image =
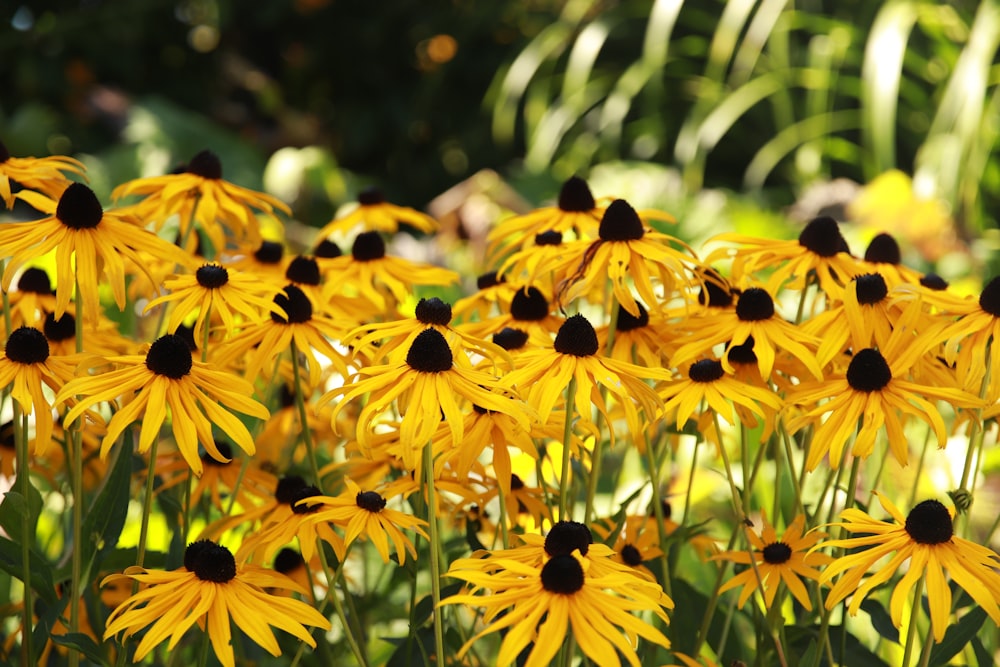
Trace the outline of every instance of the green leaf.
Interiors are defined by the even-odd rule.
[[[945,665],[967,645],[977,634],[987,617],[987,613],[984,609],[977,607],[967,614],[956,624],[949,627],[942,641],[934,646],[931,652],[929,664],[936,667]]]
[[[980,667],[993,667],[994,663],[993,657],[990,651],[986,649],[979,637],[973,637],[971,644],[979,666]]]
[[[29,486],[29,496],[27,502],[20,490],[21,486],[19,482],[15,482],[14,490],[8,491],[0,504],[0,526],[14,542],[21,543],[25,534],[25,514],[29,516],[29,531],[27,537],[29,543],[34,543],[34,532],[38,517],[40,514],[43,502],[39,492],[33,486]]]
[[[51,567],[45,557],[32,547],[29,558],[31,570],[31,585],[36,594],[47,602],[52,603],[56,602],[55,584]],[[23,576],[22,563],[22,546],[4,537],[0,537],[0,569],[20,580]]]
[[[84,517],[82,529],[83,543],[82,547],[83,561],[88,569],[94,561],[100,562],[103,556],[115,549],[126,520],[130,495],[130,485],[132,473],[131,439],[127,437],[123,447],[119,449],[117,457],[107,477],[103,486]]]
[[[81,633],[68,633],[63,635],[55,634],[51,635],[52,641],[57,644],[77,651],[84,655],[87,659],[101,665],[108,665],[97,643],[88,635]]]
[[[433,601],[431,596],[427,595],[419,600],[415,606],[412,616],[414,626],[419,626],[430,621],[433,609]],[[453,595],[460,593],[464,585],[463,581],[440,588],[442,600]]]
[[[884,639],[900,644],[900,633],[893,623],[890,616],[881,603],[872,598],[868,598],[861,603],[861,609],[868,613],[871,619],[874,628]]]

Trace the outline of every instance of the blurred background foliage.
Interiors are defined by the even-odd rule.
[[[461,208],[455,201],[484,195],[500,203],[499,210],[543,203],[572,173],[589,176],[598,194],[616,193],[676,211],[691,241],[728,227],[754,233],[795,233],[780,226],[824,212],[860,222],[858,239],[884,230],[906,237],[902,246],[916,248],[910,261],[957,275],[976,267],[997,274],[994,255],[1000,169],[998,157],[1000,10],[996,2],[717,0],[524,0],[499,2],[387,0],[374,4],[329,0],[250,3],[237,0],[10,0],[0,10],[0,136],[14,155],[71,154],[85,160],[99,195],[128,178],[166,172],[207,146],[222,155],[226,178],[250,187],[265,187],[293,204],[296,218],[311,227],[324,223],[365,185],[378,184],[392,201],[426,209],[435,198],[446,214]]]

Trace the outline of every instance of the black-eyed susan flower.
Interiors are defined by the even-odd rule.
[[[769,272],[766,290],[775,295],[782,287],[803,290],[812,276],[816,277],[822,290],[829,296],[839,298],[847,281],[856,274],[863,273],[856,258],[851,256],[847,243],[840,231],[838,223],[831,216],[821,216],[809,221],[796,240],[772,240],[730,233],[714,236],[712,241],[736,244],[737,248],[726,247],[709,253],[705,261],[709,264],[724,258],[733,258],[733,276],[748,276],[763,271]]]
[[[278,241],[265,239],[256,244],[244,244],[241,251],[234,253],[232,261],[227,265],[238,271],[248,274],[259,276],[262,280],[277,285],[283,285],[286,281],[284,277],[288,261],[283,244]]]
[[[241,470],[241,462],[233,459],[232,446],[226,441],[216,439],[215,446],[226,460],[221,461],[203,452],[201,456],[204,471],[190,490],[191,503],[195,504],[207,497],[213,506],[220,510],[225,511],[230,501],[230,494],[234,494],[236,503],[245,508],[260,506],[270,499],[277,482],[275,476],[252,464]],[[164,480],[157,487],[158,493],[182,483],[188,483],[192,469],[182,456],[174,455],[157,464],[155,473]]]
[[[923,351],[914,334],[914,328],[922,314],[920,302],[914,301],[908,306],[897,322],[886,346],[882,349],[868,348],[856,351],[851,357],[845,371],[830,373],[823,381],[802,383],[788,394],[786,404],[802,406],[802,412],[787,421],[788,430],[793,433],[810,424],[816,425],[806,462],[807,470],[814,470],[828,453],[831,466],[838,467],[845,444],[857,430],[852,452],[855,457],[866,458],[873,450],[877,433],[884,427],[891,452],[901,465],[907,465],[909,453],[908,441],[903,430],[901,415],[910,415],[923,420],[933,428],[940,447],[945,447],[947,436],[943,418],[932,401],[945,401],[956,407],[975,407],[981,403],[975,396],[954,388],[918,384],[908,379],[908,371],[915,366]]]
[[[21,327],[11,332],[6,342],[3,355],[0,359],[0,388],[8,391],[23,413],[33,415],[35,424],[35,452],[42,454],[47,450],[51,442],[53,429],[53,408],[43,391],[43,384],[56,393],[75,377],[75,366],[64,358],[51,356],[48,343],[43,333],[37,329],[29,327]]]
[[[613,560],[633,568],[645,578],[655,581],[655,575],[643,563],[665,555],[659,545],[659,531],[650,522],[648,517],[639,515],[625,516],[621,524],[611,519],[592,524],[592,529],[602,541],[608,542],[615,553],[612,557]]]
[[[305,595],[307,591],[287,577],[272,570],[249,564],[237,564],[231,552],[225,547],[207,540],[191,543],[184,553],[184,567],[173,571],[159,571],[133,567],[104,579],[102,585],[130,579],[149,586],[131,596],[110,614],[104,636],[105,640],[122,632],[127,638],[149,627],[135,651],[134,662],[142,661],[157,645],[168,639],[168,650],[173,649],[189,629],[197,623],[210,639],[215,655],[225,667],[235,667],[231,624],[235,623],[250,639],[276,657],[282,653],[270,626],[282,629],[315,648],[316,643],[306,625],[329,630],[330,622],[311,606],[299,600],[267,593],[265,589],[290,589]]]
[[[887,233],[881,233],[873,237],[866,249],[861,263],[864,268],[863,272],[878,272],[885,276],[891,288],[904,284],[914,285],[919,284],[922,276],[919,272],[902,264],[902,254],[899,244],[893,236]]]
[[[432,327],[419,333],[411,344],[404,360],[394,363],[363,368],[345,385],[328,391],[319,401],[324,402],[340,396],[332,417],[335,421],[338,413],[350,403],[368,394],[368,398],[358,417],[357,439],[364,450],[370,446],[376,428],[385,413],[395,406],[401,416],[399,431],[406,469],[416,469],[420,451],[429,441],[443,418],[448,424],[456,441],[461,441],[464,434],[464,408],[459,401],[464,399],[485,409],[510,414],[526,429],[530,427],[528,413],[515,401],[508,400],[508,391],[502,388],[494,376],[455,362],[453,352],[443,334]]]
[[[0,200],[3,200],[8,209],[13,208],[15,199],[11,185],[12,180],[25,188],[39,192],[53,199],[58,199],[64,191],[72,182],[67,174],[85,175],[85,166],[76,159],[65,156],[52,156],[40,158],[32,157],[12,157],[4,143],[0,142]]]
[[[97,321],[87,323],[84,336],[86,340],[86,354],[111,355],[122,354],[132,350],[135,344],[120,334],[117,324],[102,315]],[[44,318],[41,328],[49,344],[51,354],[67,356],[76,354],[77,347],[76,338],[76,317],[67,311],[59,318],[53,312],[49,312]]]
[[[224,179],[221,161],[215,153],[205,149],[193,157],[182,171],[165,175],[135,179],[117,187],[111,192],[114,201],[133,195],[145,197],[131,208],[141,219],[153,222],[158,230],[170,216],[178,215],[181,238],[190,235],[189,226],[193,224],[202,229],[218,253],[226,248],[226,233],[230,235],[234,243],[249,242],[255,244],[260,240],[259,225],[255,211],[273,213],[276,209],[288,215],[292,212],[287,205],[273,196],[238,186]]]
[[[767,609],[771,607],[780,585],[784,583],[788,590],[805,609],[812,610],[812,605],[803,578],[819,581],[821,576],[820,569],[835,560],[825,554],[810,550],[827,534],[816,530],[804,533],[805,515],[798,515],[779,537],[765,515],[762,519],[763,529],[759,535],[753,530],[747,530],[746,534],[751,546],[750,551],[727,551],[711,556],[711,560],[725,560],[748,567],[731,577],[719,590],[719,594],[741,586],[738,604],[741,608],[756,590],[761,589]]]
[[[460,329],[478,337],[486,337],[510,328],[526,332],[535,344],[541,346],[551,342],[552,334],[556,333],[566,319],[554,314],[554,305],[547,294],[534,285],[524,285],[517,288],[510,301],[508,309],[494,316],[481,320],[460,325]]]
[[[242,315],[244,320],[255,321],[264,313],[270,313],[280,316],[284,313],[273,300],[266,298],[262,294],[273,292],[273,288],[267,283],[262,283],[259,277],[238,272],[220,263],[205,263],[189,275],[176,275],[166,280],[163,286],[170,292],[149,302],[143,312],[163,304],[172,303],[173,307],[167,323],[167,330],[173,331],[194,314],[193,335],[199,346],[204,339],[204,328],[209,315],[220,318],[227,332],[234,332],[238,327],[237,315]]]
[[[713,359],[702,359],[690,365],[686,378],[675,379],[658,386],[657,390],[664,402],[664,413],[668,415],[675,414],[677,427],[682,428],[695,412],[703,405],[730,424],[736,424],[733,405],[746,409],[745,415],[756,415],[769,421],[782,406],[781,397],[772,391],[742,382],[726,372],[721,361]],[[751,428],[756,426],[756,420],[747,423]]]
[[[55,311],[55,292],[52,288],[50,277],[45,270],[30,266],[18,278],[13,290],[7,294],[12,328],[23,326],[39,328],[45,318],[46,314]]]
[[[134,218],[111,211],[104,211],[93,190],[81,183],[72,183],[57,201],[36,193],[21,191],[17,196],[48,216],[31,222],[5,224],[0,229],[0,256],[11,257],[3,274],[2,288],[8,290],[15,272],[23,265],[54,249],[56,258],[56,315],[63,315],[76,288],[80,288],[77,297],[82,299],[85,313],[89,319],[96,321],[100,304],[98,287],[102,284],[108,285],[119,309],[124,309],[126,301],[125,271],[127,263],[154,280],[146,268],[141,251],[184,265],[189,261],[186,253],[138,225]]]
[[[508,523],[512,526],[519,526],[534,529],[552,521],[552,510],[547,501],[546,492],[539,486],[528,485],[519,475],[513,472],[508,480],[501,480],[496,477],[484,479],[487,488],[479,497],[480,505],[486,505],[494,498],[499,496],[501,486],[509,487],[509,491],[505,491],[503,498]]]
[[[401,223],[405,223],[425,233],[435,232],[439,225],[435,219],[412,208],[396,205],[386,201],[384,193],[376,187],[369,187],[358,194],[357,207],[348,213],[329,222],[318,233],[319,238],[324,239],[332,234],[349,232],[360,225],[364,232],[375,231],[395,234]]]
[[[507,630],[496,657],[496,664],[512,664],[519,654],[530,646],[525,667],[549,666],[570,632],[583,653],[599,665],[618,665],[620,655],[633,667],[639,667],[640,661],[636,651],[637,636],[661,646],[670,647],[669,639],[633,612],[652,612],[666,624],[666,610],[674,605],[657,584],[640,577],[628,569],[595,576],[591,572],[594,562],[575,551],[553,556],[539,565],[503,558],[463,559],[463,566],[475,561],[490,564],[490,571],[452,567],[447,575],[467,582],[477,588],[490,590],[490,595],[460,594],[448,597],[441,604],[462,604],[485,609],[483,619],[487,626],[465,644],[458,655],[460,659],[476,640],[487,634]]]
[[[500,267],[498,273],[505,276],[514,276],[517,281],[528,284],[544,285],[549,289],[553,288],[551,275],[539,272],[539,266],[544,266],[563,255],[566,250],[563,246],[562,233],[555,231],[548,231],[535,235],[533,243],[526,243],[523,248],[511,255]]]
[[[943,640],[952,608],[952,592],[947,580],[948,576],[972,597],[994,622],[1000,625],[1000,557],[990,549],[955,535],[953,527],[954,512],[935,499],[918,503],[906,516],[883,494],[876,492],[880,505],[891,516],[892,522],[879,520],[858,509],[843,510],[838,525],[856,536],[824,542],[822,546],[850,549],[824,569],[821,579],[824,583],[836,580],[826,599],[826,608],[831,609],[847,597],[853,595],[848,607],[850,615],[856,615],[866,597],[877,587],[888,582],[908,560],[908,568],[893,590],[890,603],[890,616],[896,627],[900,627],[906,598],[921,577],[925,577],[933,636],[938,643]]]
[[[654,419],[662,405],[662,400],[646,381],[671,379],[668,372],[658,368],[648,368],[602,356],[599,352],[598,338],[593,326],[581,313],[567,319],[558,332],[552,347],[524,352],[519,358],[519,367],[502,378],[503,385],[518,388],[529,405],[536,410],[541,421],[546,422],[565,393],[572,379],[576,379],[576,390],[572,398],[572,411],[584,424],[591,424],[592,407],[596,407],[606,421],[610,424],[610,416],[603,389],[621,406],[631,433],[636,441],[641,439],[644,426],[639,414],[641,410],[647,419]]]
[[[470,295],[457,300],[452,307],[454,317],[469,321],[482,320],[497,312],[506,312],[517,289],[516,285],[509,282],[495,271],[490,271],[476,277],[476,292]]]
[[[193,360],[188,344],[177,335],[167,334],[157,339],[144,355],[126,355],[107,357],[103,361],[120,365],[120,368],[90,377],[78,377],[64,385],[56,397],[58,404],[79,395],[79,402],[72,407],[66,417],[66,424],[79,418],[87,408],[102,402],[112,402],[124,397],[121,407],[111,419],[101,445],[101,457],[105,457],[122,432],[133,423],[141,422],[138,451],[145,452],[153,444],[170,411],[170,424],[178,449],[197,476],[202,473],[203,465],[198,452],[199,443],[217,460],[226,460],[215,444],[212,428],[213,423],[229,436],[235,444],[251,455],[255,450],[253,440],[247,428],[231,410],[263,420],[269,416],[267,408],[251,398],[253,389],[250,383],[230,373],[218,370],[209,364]]]
[[[607,324],[596,329],[601,350],[608,350],[608,337],[613,337],[609,356],[617,360],[640,364],[649,367],[664,366],[664,361],[674,351],[674,341],[679,337],[672,323],[660,312],[649,313],[641,302],[636,301],[639,308],[638,317],[623,309],[619,309],[613,329]]]

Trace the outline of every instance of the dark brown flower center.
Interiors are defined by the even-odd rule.
[[[799,244],[815,254],[824,257],[832,257],[841,252],[848,252],[849,248],[840,231],[838,223],[831,216],[820,216],[809,222],[799,236]]]
[[[954,534],[953,521],[951,515],[943,504],[936,500],[930,499],[922,502],[915,506],[907,516],[905,523],[905,530],[916,543],[930,545],[942,544],[950,541]]]
[[[384,258],[386,253],[386,248],[384,240],[377,231],[370,231],[359,234],[356,238],[352,247],[352,255],[356,261],[371,261]]]
[[[779,564],[787,562],[792,557],[792,549],[786,544],[779,541],[770,544],[764,547],[762,554],[765,561],[770,564]]]
[[[920,284],[926,288],[937,291],[941,291],[947,289],[949,285],[945,279],[939,275],[934,273],[928,273],[920,278]]]
[[[295,399],[296,395],[295,388],[287,383],[283,383],[279,389],[279,401],[282,408],[288,408],[295,405]]]
[[[319,258],[334,258],[342,256],[342,251],[336,243],[328,239],[324,239],[314,247],[313,254]]]
[[[273,569],[282,574],[288,574],[296,570],[304,565],[304,560],[301,554],[297,551],[287,547],[283,547],[276,556],[273,565]]]
[[[476,283],[477,285],[477,289],[481,290],[504,283],[507,280],[502,276],[498,276],[497,272],[493,271],[482,274],[477,277]]]
[[[359,492],[356,497],[356,504],[361,508],[369,512],[377,513],[386,507],[386,502],[385,498],[375,491],[366,491],[364,492]]]
[[[584,212],[592,210],[596,207],[596,203],[592,193],[586,181],[580,177],[572,176],[566,181],[562,185],[558,199],[558,208],[567,212]]]
[[[189,545],[185,551],[184,560],[184,567],[188,570],[193,572],[199,580],[217,583],[226,583],[235,578],[237,571],[235,560],[232,553],[225,547],[208,540],[200,540]]]
[[[222,178],[222,166],[219,157],[213,152],[209,150],[203,150],[193,157],[188,164],[186,168],[187,173],[193,174],[208,179],[217,180]]]
[[[579,550],[581,555],[586,555],[589,549],[589,545],[593,543],[593,538],[590,529],[583,523],[572,521],[559,521],[552,528],[546,537],[544,544],[544,548],[547,554],[552,557],[571,554],[575,550]]]
[[[619,199],[612,202],[606,210],[601,220],[599,228],[599,238],[606,241],[626,241],[642,239],[644,230],[642,222],[634,208],[624,200]]]
[[[191,351],[189,345],[181,337],[171,334],[166,334],[153,342],[146,356],[145,364],[149,370],[157,374],[174,379],[179,379],[187,375],[191,370],[193,364]]]
[[[305,481],[302,477],[295,475],[292,475],[279,478],[275,492],[275,498],[279,503],[291,505],[295,499],[295,494],[301,489],[307,486]]]
[[[45,362],[49,355],[49,344],[43,332],[31,327],[22,326],[11,333],[5,345],[5,355],[11,361],[26,365],[30,365]]]
[[[765,289],[753,287],[746,290],[741,293],[736,306],[737,317],[742,321],[760,321],[770,319],[775,313],[773,298]]]
[[[549,592],[558,594],[571,595],[579,591],[584,586],[584,571],[578,560],[571,555],[558,555],[546,562],[541,571],[541,579],[543,587]]]
[[[33,267],[25,270],[20,277],[17,283],[16,289],[22,292],[33,293],[45,295],[53,295],[54,291],[51,286],[51,281],[47,272],[42,269]]]
[[[311,320],[313,312],[312,305],[305,293],[299,287],[290,284],[285,287],[283,293],[276,294],[273,298],[273,302],[285,312],[287,319],[271,311],[270,316],[274,322],[283,324],[304,323]]]
[[[626,544],[620,551],[621,558],[624,563],[633,567],[640,565],[643,561],[642,555],[638,548],[631,544]]]
[[[865,261],[876,263],[883,263],[897,265],[901,263],[901,250],[896,240],[890,235],[886,233],[880,233],[873,238],[866,250],[864,256]]]
[[[595,355],[599,349],[598,339],[595,330],[588,320],[581,314],[576,314],[567,319],[560,327],[554,342],[554,349],[561,354],[571,355],[582,357]]]
[[[15,431],[13,421],[8,421],[0,425],[0,448],[14,451],[16,447],[15,436]]]
[[[512,473],[511,478],[511,483],[510,485],[512,490],[519,490],[525,487],[524,483],[518,475]]]
[[[513,319],[521,321],[541,321],[550,314],[549,302],[543,293],[535,287],[529,286],[516,292],[511,301],[510,312]]]
[[[217,449],[223,458],[228,460],[221,461],[210,455],[207,450],[202,453],[200,457],[203,463],[210,466],[223,467],[230,465],[233,461],[232,451],[232,447],[228,442],[220,440],[215,440],[214,442]]]
[[[4,143],[0,140],[0,164],[6,162],[11,156],[7,148]]]
[[[562,234],[557,231],[551,230],[535,235],[535,244],[538,246],[556,246],[562,244]]]
[[[438,331],[434,329],[426,329],[416,336],[406,356],[406,363],[413,369],[419,372],[430,373],[443,372],[451,369],[453,362],[452,352],[444,336]]]
[[[310,486],[304,486],[292,492],[293,499],[291,504],[293,513],[298,514],[308,514],[318,511],[320,506],[318,503],[314,504],[304,503],[299,502],[305,499],[320,496],[323,494],[317,487],[309,485]]]
[[[506,350],[510,351],[522,348],[528,342],[529,335],[526,331],[510,327],[506,327],[502,330],[494,334],[491,341]]]
[[[723,364],[718,360],[706,359],[695,362],[690,368],[689,373],[689,377],[693,382],[702,383],[709,383],[714,382],[722,378],[724,374]]]
[[[447,326],[450,322],[452,317],[452,310],[451,305],[436,297],[433,297],[429,299],[421,298],[415,309],[415,316],[421,323],[429,325]]]
[[[281,262],[284,250],[281,243],[265,240],[258,249],[253,253],[256,260],[263,264],[277,264]]]
[[[848,383],[854,390],[867,392],[878,391],[886,387],[892,378],[892,373],[884,357],[877,349],[867,348],[856,353],[849,364],[846,376]]]
[[[726,308],[732,305],[734,298],[731,288],[726,280],[715,270],[711,268],[707,268],[702,273],[702,284],[698,294],[698,301],[700,305],[704,305],[715,308]]]
[[[649,316],[647,311],[643,305],[637,301],[636,304],[638,308],[639,312],[638,316],[634,315],[624,308],[619,308],[618,314],[616,320],[616,330],[623,332],[631,331],[645,327],[649,324]]]
[[[752,336],[748,336],[746,341],[738,345],[730,345],[727,352],[727,358],[730,363],[736,365],[756,365],[759,359],[753,349],[755,341]]]
[[[297,255],[288,265],[285,276],[288,280],[296,283],[314,286],[320,285],[321,280],[321,275],[318,263],[315,258],[301,255]]]
[[[68,313],[64,313],[63,316],[57,319],[53,313],[47,313],[43,329],[45,336],[49,341],[56,342],[60,342],[74,339],[76,334],[75,317]]]
[[[92,229],[99,225],[103,217],[103,210],[99,201],[93,191],[87,186],[81,183],[72,183],[64,192],[59,200],[55,215],[64,225],[73,229]]]
[[[979,298],[979,304],[983,311],[995,317],[1000,317],[1000,275],[992,279],[983,289]]]
[[[207,289],[217,289],[227,284],[229,277],[228,270],[218,264],[206,264],[197,269],[196,274],[196,279],[199,285]]]
[[[888,289],[885,281],[882,275],[878,273],[872,273],[857,276],[854,280],[857,298],[859,303],[865,305],[871,305],[881,302],[888,295]]]
[[[371,206],[385,203],[386,200],[383,192],[377,186],[369,186],[361,191],[358,196],[358,202],[364,206]]]

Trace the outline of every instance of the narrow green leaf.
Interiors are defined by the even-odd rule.
[[[101,665],[108,665],[100,648],[90,636],[82,633],[68,633],[63,635],[55,634],[51,635],[52,641],[57,644],[77,651],[84,655],[87,659]]]
[[[14,490],[7,492],[0,503],[0,526],[13,541],[20,543],[23,538],[25,526],[24,519],[26,512],[29,517],[30,523],[27,541],[33,544],[35,527],[43,502],[39,492],[31,485],[27,502],[20,490],[21,486],[19,482],[15,482]]]
[[[960,619],[958,623],[953,625],[948,628],[942,641],[934,646],[931,652],[929,664],[935,667],[947,665],[951,659],[961,651],[977,634],[987,617],[986,611],[979,606]]]
[[[986,649],[979,637],[973,637],[971,644],[979,666],[980,667],[993,667],[994,663],[992,653]]]
[[[866,598],[861,605],[861,609],[868,613],[871,619],[873,627],[884,639],[900,644],[900,633],[893,623],[890,616],[881,603],[872,598]]]
[[[131,442],[126,442],[118,455],[113,467],[110,471],[102,488],[84,517],[82,531],[84,542],[83,548],[84,562],[90,562],[94,558],[98,559],[115,548],[126,520],[130,495],[130,485],[132,470]]]
[[[49,603],[53,603],[57,600],[52,570],[47,560],[32,547],[30,554],[31,578],[32,588],[38,596]],[[22,546],[4,537],[0,537],[0,569],[20,580],[22,576]]]

